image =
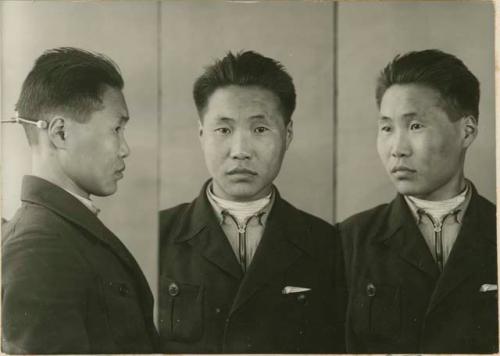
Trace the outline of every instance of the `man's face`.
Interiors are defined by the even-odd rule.
[[[116,88],[106,87],[102,97],[102,108],[92,113],[88,121],[81,123],[74,120],[67,120],[66,137],[66,147],[63,159],[63,165],[66,175],[71,179],[78,194],[85,196],[91,195],[106,196],[115,193],[117,189],[117,181],[122,178],[125,167],[124,158],[128,156],[130,152],[124,137],[124,131],[129,114],[122,92]]]
[[[387,172],[399,193],[429,200],[442,200],[450,198],[458,194],[461,188],[465,150],[471,141],[465,137],[465,118],[452,122],[447,113],[443,108],[444,102],[439,92],[431,88],[415,84],[393,85],[384,93],[380,106],[380,115],[377,142],[378,152]]]
[[[270,91],[257,87],[228,86],[216,90],[209,99],[200,124],[200,139],[208,170],[213,178],[213,184],[214,194],[225,199],[242,202],[255,200],[263,197],[270,193],[273,181],[278,174],[286,150],[292,139],[293,134],[291,121],[286,127],[280,110],[278,97]]]

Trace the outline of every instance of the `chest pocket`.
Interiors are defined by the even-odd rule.
[[[203,286],[181,283],[166,276],[161,282],[159,314],[160,314],[160,331],[162,339],[176,341],[190,342],[200,340],[203,330]]]
[[[131,284],[124,281],[117,281],[101,280],[102,290],[105,302],[106,314],[110,329],[116,341],[122,343],[132,342],[143,335],[145,329],[143,315],[135,289]]]
[[[357,289],[353,291],[354,293],[352,300],[350,316],[352,327],[355,333],[360,334],[369,335],[376,338],[397,338],[400,332],[401,324],[401,295],[399,286],[393,286],[374,282],[369,280],[360,284]]]

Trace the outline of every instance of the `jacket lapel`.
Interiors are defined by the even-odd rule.
[[[231,309],[232,314],[251,298],[254,293],[280,276],[307,249],[306,243],[308,232],[299,212],[283,200],[281,198],[276,189],[276,199],[272,208],[260,243],[251,264],[243,279]]]
[[[210,181],[208,181],[203,187],[198,197],[194,202],[190,211],[185,214],[178,225],[179,227],[174,233],[174,238],[177,243],[182,243],[187,242],[201,254],[206,259],[234,278],[242,279],[243,273],[229,242],[224,233],[217,219],[217,217],[206,195],[206,188]]]
[[[488,232],[484,230],[489,223],[482,220],[479,197],[474,187],[472,187],[472,196],[468,207],[463,219],[463,224],[449,257],[446,263],[442,274],[432,295],[428,310],[429,312],[434,308],[451,292],[472,274],[477,271],[478,266],[486,262],[485,258],[489,253],[494,254],[496,251],[494,244],[489,245],[486,237]]]
[[[378,239],[387,246],[394,249],[399,254],[401,258],[414,267],[428,276],[433,279],[437,279],[439,275],[439,271],[430,251],[417,225],[413,216],[402,195],[398,195],[389,206],[387,226],[382,226],[382,231]]]

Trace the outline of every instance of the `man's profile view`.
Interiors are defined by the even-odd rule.
[[[199,135],[207,167],[211,177],[203,186],[199,196],[193,201],[160,212],[160,325],[161,351],[169,353],[295,353],[342,352],[344,348],[343,319],[345,310],[342,285],[343,277],[340,242],[334,238],[332,226],[316,217],[299,210],[283,199],[273,184],[293,135],[291,116],[295,108],[295,89],[292,79],[279,62],[251,51],[235,54],[230,53],[207,68],[195,83],[193,93],[199,116]]]
[[[479,81],[459,58],[438,50],[423,50],[398,56],[385,67],[378,78],[376,96],[379,111],[377,147],[380,158],[398,194],[393,201],[358,214],[346,220],[339,226],[344,246],[349,295],[349,304],[347,316],[347,352],[355,353],[498,353],[496,222],[496,206],[479,195],[473,183],[464,176],[464,164],[467,151],[477,136],[479,112]]]
[[[131,153],[123,134],[129,115],[122,91],[124,83],[116,65],[105,56],[74,48],[59,48],[47,51],[38,58],[24,82],[16,108],[19,120],[23,124],[32,154],[32,174],[23,178],[21,198],[22,204],[12,219],[2,226],[2,351],[15,354],[82,353],[154,353],[157,334],[153,322],[153,298],[146,280],[136,261],[124,245],[97,217],[99,210],[90,199],[90,195],[107,196],[116,192],[118,181],[123,177],[126,157]]]

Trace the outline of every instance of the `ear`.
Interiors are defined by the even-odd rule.
[[[56,116],[51,119],[47,128],[48,136],[50,141],[56,148],[63,149],[66,147],[66,139],[67,121],[64,117],[60,116]]]
[[[293,122],[294,121],[290,120],[287,125],[286,128],[286,148],[287,150],[289,146],[293,139]]]
[[[198,127],[199,133],[199,137],[202,137],[203,133],[203,124],[200,119],[199,121],[198,119]]]
[[[203,147],[203,142],[204,138],[203,134],[204,134],[203,124],[201,120],[202,119],[198,120],[198,131],[199,135],[198,138],[202,147]]]
[[[462,117],[463,123],[464,137],[463,146],[464,148],[468,148],[476,138],[478,132],[478,128],[477,121],[475,117],[471,115],[469,115],[463,118]]]

